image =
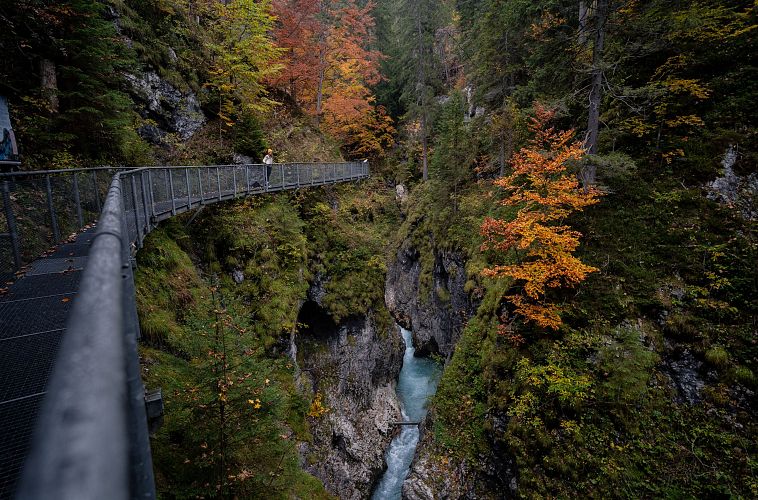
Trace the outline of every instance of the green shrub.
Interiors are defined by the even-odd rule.
[[[729,355],[723,347],[719,346],[715,346],[705,352],[705,358],[707,362],[716,367],[722,369],[728,365],[729,361]]]
[[[756,382],[756,378],[752,370],[747,367],[743,366],[739,366],[735,368],[734,373],[735,379],[740,383],[747,386],[754,386]]]

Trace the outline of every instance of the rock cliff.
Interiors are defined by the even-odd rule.
[[[417,356],[427,356],[431,354],[439,354],[447,358],[451,355],[466,319],[474,312],[474,306],[465,291],[466,276],[463,257],[457,253],[440,251],[429,257],[434,259],[431,288],[425,294],[421,285],[422,264],[420,252],[407,240],[398,250],[395,261],[388,268],[385,295],[385,301],[391,313],[400,324],[412,332]]]
[[[480,456],[475,467],[468,463],[454,460],[436,454],[430,433],[424,432],[418,446],[410,472],[403,484],[402,499],[407,500],[478,499],[501,499],[515,498],[517,490],[517,477],[515,465],[505,450],[500,450],[501,446],[495,442],[493,453]],[[424,426],[430,428],[430,418]],[[495,425],[506,422],[495,421]]]
[[[384,453],[392,438],[393,430],[391,422],[400,419],[400,408],[395,392],[395,384],[401,366],[404,347],[401,336],[391,328],[386,331],[377,327],[371,315],[351,318],[338,324],[334,323],[317,301],[320,296],[317,290],[312,290],[311,297],[302,307],[298,321],[305,325],[293,339],[292,354],[298,365],[299,371],[298,381],[303,391],[321,395],[324,413],[310,417],[312,441],[301,443],[300,449],[306,470],[323,481],[327,490],[345,500],[367,498],[385,466]]]
[[[148,120],[148,124],[142,126],[138,131],[143,138],[155,144],[160,144],[167,133],[174,133],[182,140],[186,141],[191,137],[205,124],[206,120],[197,97],[192,91],[182,92],[170,83],[162,78],[154,71],[147,71],[141,74],[125,74],[126,80],[130,83],[141,117]]]

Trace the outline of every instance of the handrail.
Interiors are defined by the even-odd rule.
[[[125,167],[107,166],[103,166],[101,167],[92,167],[80,168],[64,169],[42,170],[22,171],[4,172],[0,173],[0,178],[8,178],[21,177],[45,175],[51,175],[71,173],[75,173],[111,170],[129,170]]]
[[[125,343],[120,331],[125,317],[123,276],[123,234],[120,176],[115,174],[90,250],[87,266],[83,275],[79,293],[69,317],[67,332],[50,378],[48,392],[36,426],[37,431],[35,444],[27,462],[18,494],[20,499],[65,498],[111,498],[115,500],[129,498],[128,434],[126,406],[127,396]]]
[[[139,332],[133,281],[134,255],[146,235],[161,220],[203,205],[247,195],[362,179],[369,176],[369,164],[364,163],[296,164],[140,168],[116,173],[111,181],[90,249],[79,292],[74,302],[37,425],[30,455],[17,493],[20,499],[72,498],[86,500],[102,499],[155,498],[154,481],[137,347]]]

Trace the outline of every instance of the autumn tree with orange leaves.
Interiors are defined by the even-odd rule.
[[[371,88],[381,80],[379,65],[382,55],[373,48],[375,40],[373,10],[375,6],[371,1],[361,5],[354,0],[273,0],[273,11],[278,20],[274,35],[278,45],[285,51],[281,62],[285,69],[270,80],[271,84],[287,92],[304,111],[316,117],[323,128],[342,142],[351,157],[379,156],[394,143],[392,121],[382,106],[377,106]]]
[[[480,228],[484,239],[482,250],[492,250],[502,254],[515,251],[520,258],[517,264],[499,265],[483,270],[483,275],[496,278],[509,277],[521,286],[521,291],[504,297],[515,306],[515,313],[541,327],[556,329],[561,325],[559,308],[545,299],[549,289],[575,286],[597,269],[582,262],[573,254],[579,244],[580,234],[564,222],[569,215],[599,201],[599,192],[593,188],[583,189],[574,174],[567,172],[570,162],[580,160],[585,152],[580,142],[574,139],[574,131],[557,131],[548,124],[556,113],[535,102],[535,116],[528,127],[533,135],[527,147],[522,148],[512,159],[512,173],[495,181],[495,185],[502,188],[506,195],[499,203],[504,206],[518,208],[516,219],[508,220],[487,217]],[[501,333],[505,333],[505,327],[501,327]]]

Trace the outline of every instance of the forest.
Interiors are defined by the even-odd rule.
[[[442,372],[396,498],[757,498],[758,490],[758,3],[746,0],[5,0],[0,3],[0,95],[7,99],[23,171],[112,166],[254,164],[271,148],[276,162],[370,161],[372,178],[353,184],[292,191],[226,202],[162,222],[137,255],[136,281],[143,383],[164,390],[164,424],[150,437],[159,498],[371,498],[387,465],[386,449],[399,432],[390,423],[402,419],[396,388],[405,348],[397,325],[411,332],[416,356],[434,359]]]

